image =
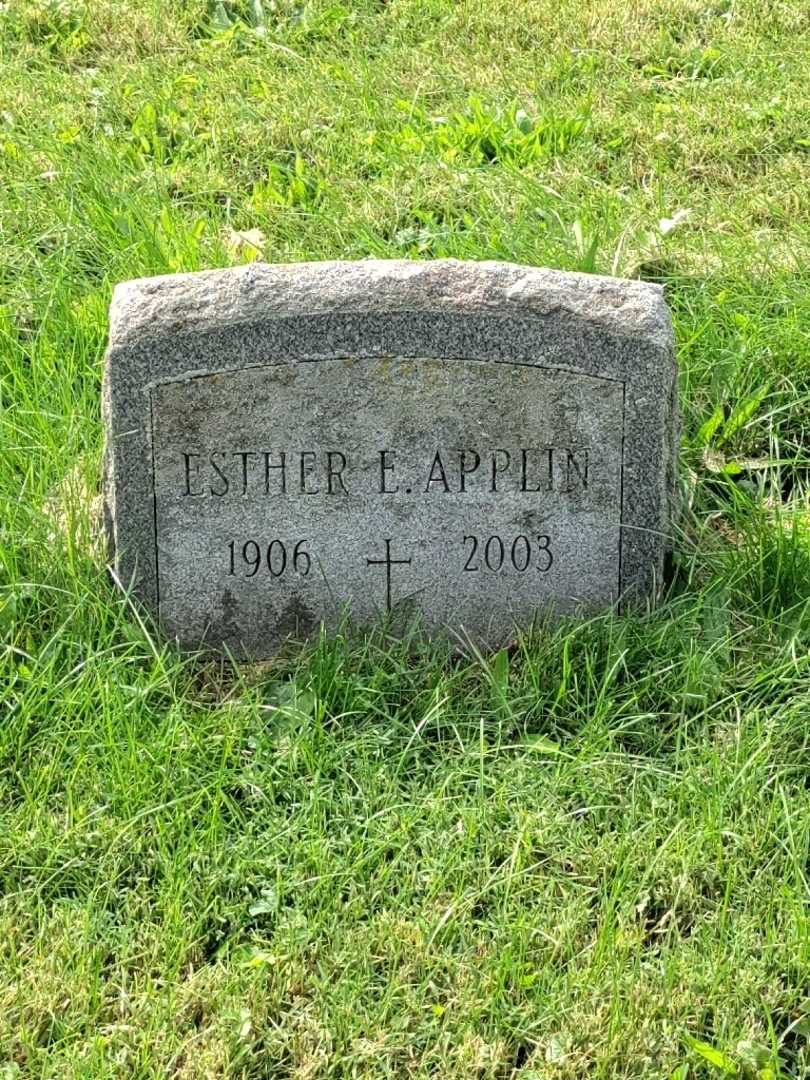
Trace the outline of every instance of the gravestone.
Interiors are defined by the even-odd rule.
[[[337,624],[348,609],[362,623],[387,613],[393,628],[417,619],[427,632],[469,637],[485,648],[501,645],[538,615],[590,611],[653,597],[660,584],[670,530],[678,425],[672,328],[659,286],[499,263],[370,261],[246,267],[126,282],[115,289],[103,395],[106,437],[105,492],[108,530],[117,576],[158,618],[165,631],[185,646],[225,646],[241,656],[268,657],[288,635],[298,639]]]

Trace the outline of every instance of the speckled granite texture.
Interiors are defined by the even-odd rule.
[[[388,611],[394,628],[417,619],[425,629],[495,648],[539,613],[595,609],[655,596],[669,543],[679,425],[672,325],[659,286],[499,263],[370,261],[261,266],[130,281],[115,289],[104,386],[105,492],[109,538],[118,576],[183,646],[226,646],[241,656],[267,657],[286,639],[334,626],[347,609],[362,623]]]

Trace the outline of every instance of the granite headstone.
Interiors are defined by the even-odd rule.
[[[104,384],[106,517],[117,578],[156,614],[165,632],[185,646],[225,646],[241,656],[270,657],[287,637],[301,638],[337,624],[346,611],[363,623],[387,612],[394,628],[417,620],[427,632],[469,637],[484,647],[498,646],[538,615],[593,610],[655,597],[669,544],[678,426],[673,338],[670,317],[659,286],[492,262],[368,261],[244,267],[131,281],[116,287]]]

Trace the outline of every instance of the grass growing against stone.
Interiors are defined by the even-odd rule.
[[[470,3],[435,0],[246,3],[16,0],[0,7],[0,672],[0,1077],[443,1077],[542,1080],[570,1078],[803,1077],[810,1075],[810,787],[809,295],[810,13],[800,0]],[[666,601],[653,612],[536,630],[497,655],[451,659],[438,647],[416,652],[379,634],[365,642],[323,641],[253,672],[180,659],[110,586],[96,542],[100,372],[111,284],[123,278],[265,258],[274,261],[369,255],[503,259],[662,280],[674,312],[682,373],[684,518]]]

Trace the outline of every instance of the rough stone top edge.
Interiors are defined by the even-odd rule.
[[[110,349],[133,345],[166,336],[184,336],[298,316],[407,312],[545,316],[561,310],[623,336],[641,336],[662,347],[672,349],[674,341],[671,320],[661,286],[632,280],[524,266],[505,262],[444,259],[426,261],[370,260],[272,264],[256,263],[230,268],[135,279],[115,287],[110,314]]]

